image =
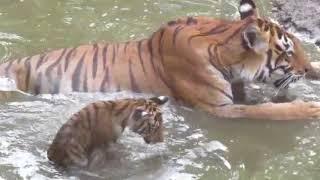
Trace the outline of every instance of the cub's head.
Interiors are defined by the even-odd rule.
[[[242,43],[245,49],[253,54],[259,55],[263,58],[259,65],[255,71],[251,71],[253,79],[263,82],[272,82],[278,88],[287,88],[289,84],[296,81],[305,76],[305,75],[311,68],[310,62],[306,56],[301,43],[295,36],[287,32],[276,24],[268,20],[259,18],[257,13],[256,6],[252,0],[241,0],[239,10],[242,20],[249,22],[242,32]]]
[[[137,107],[134,110],[131,116],[131,121],[130,126],[132,131],[137,133],[141,135],[144,139],[146,143],[152,143],[163,142],[163,125],[162,114],[160,108],[160,106],[164,104],[168,101],[168,97],[162,96],[158,96],[160,97],[155,97],[148,99],[140,99],[139,98]]]

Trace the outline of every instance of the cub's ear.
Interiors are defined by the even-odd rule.
[[[250,49],[259,54],[267,52],[268,48],[268,35],[261,32],[258,27],[252,25],[250,26],[249,26],[243,31],[242,36],[243,42],[243,46],[248,49]]]
[[[241,19],[244,19],[250,16],[257,17],[259,17],[259,15],[257,11],[255,3],[254,4],[253,0],[241,0],[240,3],[239,7],[239,11]]]
[[[157,96],[159,97],[154,97],[150,98],[150,100],[158,104],[158,105],[162,105],[166,103],[169,99],[167,96]]]

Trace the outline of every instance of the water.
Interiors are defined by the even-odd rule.
[[[320,151],[320,125],[318,121],[308,122],[279,122],[215,119],[203,113],[171,104],[165,106],[164,113],[166,132],[166,138],[165,142],[153,146],[144,144],[142,138],[128,131],[109,152],[113,158],[103,169],[87,172],[83,171],[65,172],[55,168],[46,158],[46,151],[57,130],[68,118],[72,114],[88,103],[96,100],[143,96],[126,92],[107,94],[74,94],[52,96],[46,95],[34,97],[12,91],[5,94],[1,93],[0,116],[0,179],[129,179],[133,180],[148,179],[216,179],[220,180],[229,179],[233,180],[262,179],[320,179],[320,159],[318,155]],[[122,41],[141,38],[147,36],[163,23],[180,16],[193,15],[204,15],[230,19],[237,18],[237,0],[228,1],[212,0],[137,0],[133,1],[121,0],[106,1],[102,0],[64,0],[48,1],[38,0],[0,0],[0,58],[2,62],[13,58],[26,56],[57,48],[74,46],[98,41]],[[300,82],[289,92],[291,96],[299,96],[309,100],[319,100],[319,82]],[[268,101],[268,97],[273,96],[273,90],[269,88],[265,90],[251,90],[251,101],[260,102]],[[269,1],[256,1],[262,9],[262,14],[269,15],[270,6]],[[315,59],[319,58],[313,45],[305,43],[311,57]]]

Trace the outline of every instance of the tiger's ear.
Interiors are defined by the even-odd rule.
[[[158,104],[158,105],[162,105],[166,103],[169,99],[167,96],[157,96],[159,97],[154,97],[150,98],[150,100]]]
[[[267,52],[268,48],[268,41],[267,37],[263,35],[259,28],[253,25],[249,26],[243,31],[242,36],[243,41],[243,45],[246,49],[250,49],[259,54]]]
[[[240,3],[239,7],[239,11],[241,19],[244,19],[250,16],[258,18],[259,16],[258,12],[257,11],[255,3],[254,4],[253,0],[241,0]]]

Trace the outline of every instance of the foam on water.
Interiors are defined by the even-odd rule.
[[[0,167],[7,177],[14,176],[18,176],[24,179],[29,179],[43,177],[55,179],[55,178],[66,179],[73,177],[80,177],[95,178],[100,177],[109,178],[124,179],[137,177],[154,179],[154,173],[157,173],[157,178],[162,177],[167,177],[173,179],[193,179],[197,177],[198,173],[190,173],[186,169],[192,167],[201,172],[205,166],[201,161],[210,157],[215,163],[228,165],[223,161],[227,161],[223,154],[227,152],[227,148],[221,143],[217,141],[209,141],[206,137],[205,133],[199,128],[194,128],[178,113],[173,105],[165,105],[163,109],[165,132],[165,142],[152,145],[145,144],[142,138],[136,134],[126,130],[115,146],[108,151],[112,157],[109,164],[102,170],[84,171],[72,172],[72,174],[65,174],[54,167],[46,158],[46,150],[54,135],[58,129],[68,118],[72,114],[88,103],[93,101],[139,97],[150,97],[150,95],[137,94],[125,92],[119,93],[111,93],[107,95],[102,93],[90,94],[77,93],[66,95],[43,95],[39,96],[34,100],[18,102],[9,102],[0,106],[0,113],[10,118],[0,120],[1,138],[0,147]],[[2,167],[10,167],[9,171]]]

